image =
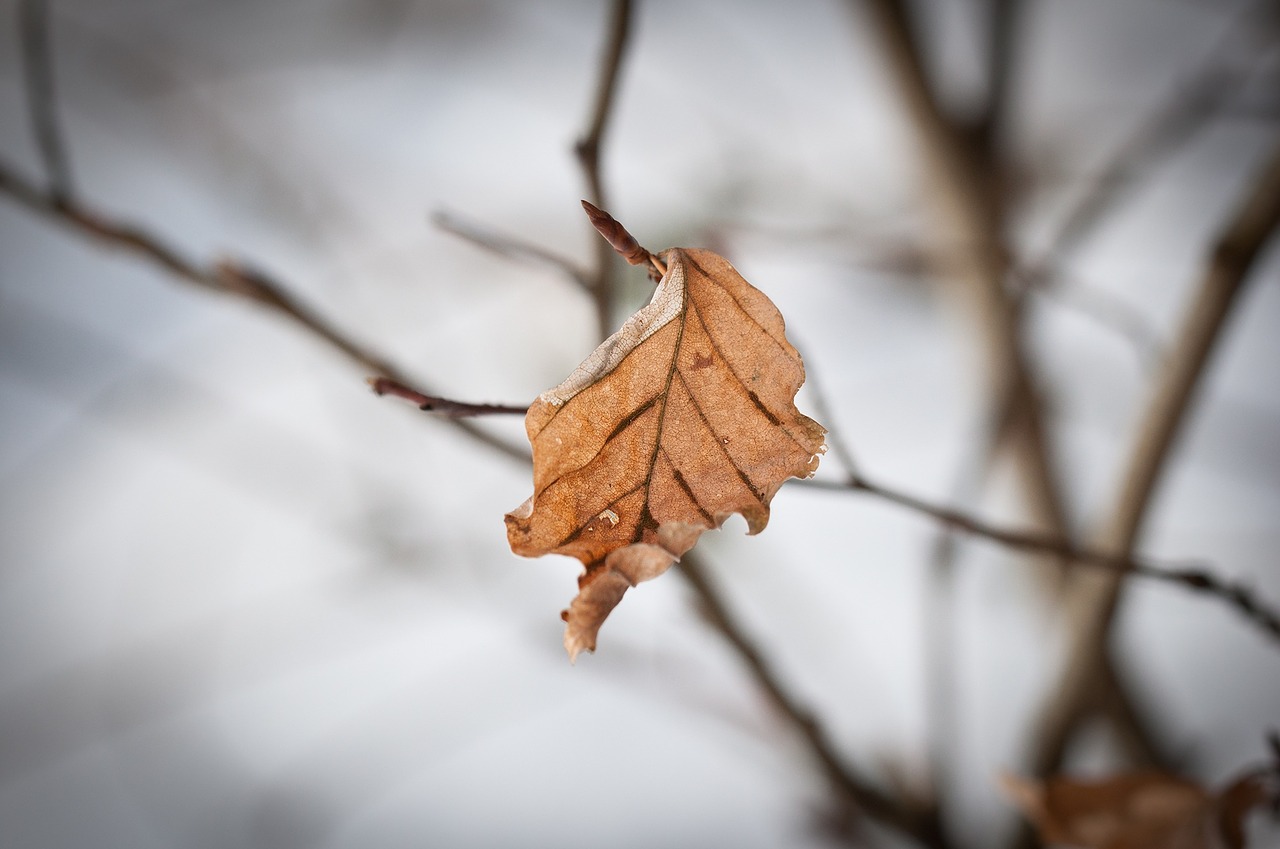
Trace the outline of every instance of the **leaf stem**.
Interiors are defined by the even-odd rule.
[[[387,377],[371,377],[366,379],[375,394],[397,396],[416,403],[420,410],[454,418],[493,415],[514,414],[523,415],[527,413],[528,407],[524,406],[485,404],[477,404],[457,401],[437,396],[427,395]]]

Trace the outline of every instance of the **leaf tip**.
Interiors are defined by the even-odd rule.
[[[578,657],[584,650],[590,653],[594,653],[594,645],[589,645],[579,639],[571,638],[570,632],[566,631],[564,642],[564,646],[568,655],[570,664],[575,665]]]

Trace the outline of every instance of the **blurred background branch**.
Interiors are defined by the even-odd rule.
[[[102,790],[91,805],[63,802],[73,786],[138,788],[120,804],[171,844],[219,846],[385,845],[400,824],[426,839],[500,835],[504,822],[556,845],[595,845],[603,832],[645,845],[715,836],[742,846],[827,842],[954,847],[996,845],[1013,815],[994,799],[993,765],[1024,761],[1041,774],[1095,755],[1087,721],[1104,716],[1112,735],[1102,758],[1220,770],[1279,697],[1258,633],[1280,634],[1274,610],[1273,522],[1224,506],[1223,492],[1263,514],[1275,498],[1266,369],[1235,367],[1227,419],[1258,423],[1233,456],[1247,471],[1160,509],[1170,528],[1147,532],[1153,503],[1227,329],[1267,309],[1240,310],[1241,290],[1265,276],[1280,200],[1280,153],[1245,183],[1214,244],[1180,331],[1164,327],[1175,285],[1207,192],[1254,158],[1237,136],[1274,145],[1274,115],[1248,106],[1275,69],[1268,4],[1079,10],[1081,22],[1113,21],[1180,43],[1194,62],[1129,50],[1096,61],[1134,100],[1109,102],[1098,141],[1082,130],[1086,178],[1053,184],[1061,163],[1031,142],[1081,120],[1076,96],[1095,97],[1080,39],[1056,10],[1016,0],[955,4],[853,3],[854,39],[831,10],[675,9],[616,1],[598,19],[569,9],[346,2],[301,16],[285,1],[250,12],[194,5],[180,14],[81,3],[16,0],[13,85],[35,156],[6,134],[0,190],[6,197],[0,390],[15,422],[0,458],[13,478],[4,502],[6,645],[13,646],[0,685],[0,837],[33,846],[75,845],[30,830],[52,826],[29,793],[71,811],[116,810]],[[523,407],[454,401],[479,389],[530,398],[618,324],[625,276],[610,247],[592,234],[594,263],[558,251],[581,227],[561,162],[574,85],[585,79],[591,108],[572,152],[593,204],[624,197],[628,223],[650,245],[712,242],[779,301],[823,386],[806,401],[832,429],[829,457],[845,474],[784,488],[769,535],[746,543],[718,534],[680,567],[703,619],[674,615],[657,586],[616,620],[599,657],[567,678],[548,611],[564,588],[540,564],[511,564],[495,516],[528,482],[515,419]],[[184,348],[177,324],[114,277],[130,275],[28,223],[36,217],[203,289],[255,302],[311,340],[279,364],[258,353],[244,325],[209,349]],[[115,322],[168,371],[226,381],[240,403],[281,416],[292,435],[254,455],[216,417],[188,417],[143,376],[120,412],[80,388],[102,355],[75,355]],[[351,479],[324,479],[322,450],[264,476],[293,483],[288,516],[263,508],[246,486],[244,512],[166,479],[149,454],[100,448],[99,418],[150,447],[163,426],[173,453],[265,468],[311,438],[331,447]],[[1081,534],[1118,430],[1102,391],[1128,391],[1095,344],[1096,324],[1137,351],[1154,384],[1097,535]],[[390,393],[448,420],[431,438],[385,422],[380,405],[307,406],[306,390],[328,379],[327,351],[337,351]],[[1261,629],[1247,632],[1160,593],[1133,649],[1117,652],[1116,615],[1129,573],[1215,596]],[[524,225],[495,228],[436,212],[436,228],[482,249],[471,257],[402,226],[437,188],[492,221],[497,210]],[[199,145],[224,118],[269,149],[282,174],[241,161],[205,175]],[[230,828],[206,838],[209,813],[164,780],[170,759],[229,768],[225,793],[196,791]],[[1028,599],[1005,572],[965,566],[994,548],[958,544],[972,536],[1051,568]],[[76,34],[92,31],[116,40],[113,57],[182,73],[129,89]],[[240,259],[200,261],[186,233],[270,258],[271,275]],[[1145,190],[1173,185],[1147,242],[1130,233]],[[28,425],[55,390],[77,405],[69,426]],[[814,794],[828,799],[823,838],[793,820]],[[964,305],[973,364],[947,338],[953,304]],[[546,270],[590,294],[527,291],[526,278]],[[292,214],[320,222],[301,251],[279,234]],[[1228,719],[1200,717],[1231,685],[1243,693]],[[963,411],[968,364],[982,374],[980,413]],[[1254,319],[1238,362],[1269,362]],[[379,351],[432,364],[430,388]],[[382,499],[365,482],[389,478],[422,485]],[[520,461],[494,469],[472,461],[478,444]],[[642,9],[663,23],[660,38],[634,38]],[[99,836],[109,820],[87,812],[68,828]],[[91,774],[82,753],[96,746],[119,759]],[[1210,736],[1208,762],[1171,743]],[[1166,552],[1204,551],[1213,568],[1180,564]],[[108,720],[61,716],[50,705],[88,706]],[[895,123],[905,123],[919,160],[898,151]],[[186,608],[226,596],[226,619]],[[1208,696],[1191,709],[1176,696],[1193,681]],[[181,111],[194,96],[215,107],[198,121]],[[247,372],[209,378],[241,352]],[[929,535],[899,517],[891,505],[928,520]],[[299,283],[333,276],[329,298]],[[1060,86],[1063,50],[1080,78]],[[244,542],[234,555],[219,555],[210,540]],[[832,490],[872,496],[854,510]],[[520,263],[513,271],[485,264],[487,253]],[[1125,88],[1149,64],[1164,76]],[[1007,511],[985,504],[1009,486]],[[386,811],[410,799],[403,823]]]
[[[1280,149],[1278,145],[1248,187],[1235,212],[1223,227],[1199,284],[1192,296],[1168,363],[1153,386],[1146,410],[1135,434],[1127,465],[1118,487],[1108,521],[1098,534],[1096,544],[1104,550],[1131,553],[1139,540],[1154,497],[1195,400],[1202,375],[1225,330],[1232,309],[1250,277],[1255,260],[1280,223]],[[1099,677],[1105,674],[1111,635],[1125,583],[1123,575],[1080,576],[1071,605],[1072,634],[1060,682],[1046,700],[1045,714],[1037,726],[1030,744],[1032,767],[1039,775],[1056,768],[1079,721],[1082,703],[1097,689]]]
[[[610,4],[606,41],[602,52],[596,92],[587,127],[576,143],[574,149],[585,178],[589,201],[596,207],[607,210],[614,209],[606,192],[603,176],[603,144],[617,97],[620,73],[629,43],[633,13],[631,0],[614,0]],[[591,278],[599,326],[599,336],[602,340],[614,331],[616,317],[614,306],[617,294],[619,261],[608,244],[594,239],[596,263]]]
[[[203,289],[244,298],[265,307],[300,327],[366,370],[390,379],[425,396],[433,394],[414,387],[415,381],[399,368],[335,326],[331,321],[289,293],[285,287],[270,277],[235,260],[225,259],[203,266],[183,256],[180,251],[140,226],[118,222],[83,205],[71,196],[56,196],[52,190],[45,192],[21,177],[8,165],[0,163],[0,192],[19,202],[30,211],[77,230],[110,246],[128,251],[162,268],[178,279]],[[527,452],[465,421],[450,419],[452,425],[478,442],[514,459],[527,459]]]
[[[27,107],[30,123],[48,180],[50,196],[57,201],[68,200],[72,193],[72,177],[65,141],[60,128],[57,110],[55,71],[51,45],[52,39],[47,0],[19,0],[17,10]]]

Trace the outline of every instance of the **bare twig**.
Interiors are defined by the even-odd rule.
[[[1202,565],[1167,566],[1139,557],[1131,552],[1116,555],[1103,546],[1088,548],[1078,546],[1066,538],[1042,532],[1007,529],[973,517],[960,511],[937,505],[855,474],[843,482],[801,481],[800,484],[829,490],[863,492],[929,517],[944,526],[965,534],[996,542],[1007,548],[1033,553],[1051,554],[1079,564],[1104,570],[1114,577],[1130,574],[1167,583],[1172,583],[1215,596],[1231,605],[1275,639],[1280,640],[1280,614],[1256,598],[1248,587],[1216,577]]]
[[[928,712],[926,716],[932,759],[933,786],[940,789],[951,785],[955,745],[964,732],[955,723],[956,704],[960,694],[954,668],[955,620],[954,598],[956,563],[962,538],[976,535],[963,532],[948,524],[939,524],[930,553],[927,593],[925,682]],[[1097,703],[1089,707],[1109,720],[1120,745],[1133,763],[1145,767],[1166,767],[1180,761],[1179,754],[1170,750],[1157,733],[1155,719],[1136,699],[1127,681],[1109,663],[1105,672],[1112,680],[1099,689]],[[1010,399],[1004,399],[986,425],[986,437],[976,440],[977,450],[957,476],[951,503],[973,503],[1006,438],[1014,411]],[[939,789],[938,797],[942,815],[947,814],[946,794]]]
[[[72,196],[72,182],[70,166],[57,115],[57,104],[48,7],[46,0],[20,0],[18,7],[19,30],[21,34],[21,49],[27,105],[37,145],[47,176],[50,196],[61,203]]]
[[[1054,299],[1060,304],[1094,320],[1098,325],[1108,328],[1131,346],[1143,369],[1153,374],[1157,372],[1165,357],[1165,342],[1143,311],[1135,305],[1098,287],[1080,282],[1069,285],[1041,286],[1035,292]],[[1055,279],[1064,280],[1065,276],[1058,272]]]
[[[403,398],[416,404],[420,410],[452,418],[494,415],[527,414],[528,406],[522,406],[466,403],[436,396],[426,395],[393,379],[385,377],[370,377],[368,382],[374,393],[380,396],[389,395]]]
[[[888,795],[843,762],[818,720],[781,681],[761,652],[733,617],[698,557],[692,551],[682,558],[678,567],[694,591],[710,624],[732,645],[752,676],[782,714],[801,736],[813,757],[818,761],[832,787],[843,801],[881,823],[913,838],[926,847],[944,849],[952,845],[931,810],[915,809]]]
[[[1207,361],[1220,338],[1232,306],[1247,280],[1255,258],[1280,224],[1280,145],[1276,146],[1258,177],[1248,183],[1246,194],[1219,239],[1189,308],[1171,355],[1147,405],[1107,525],[1097,537],[1097,547],[1125,558],[1134,548],[1160,480],[1193,400]],[[1060,762],[1076,724],[1080,706],[1096,685],[1101,665],[1106,662],[1110,628],[1122,594],[1124,574],[1100,574],[1081,584],[1073,605],[1073,632],[1060,682],[1046,703],[1033,743],[1032,768],[1042,775]],[[1228,586],[1206,574],[1193,578],[1263,623],[1269,619],[1272,632],[1279,633],[1274,614],[1255,615],[1256,603],[1244,587]]]
[[[9,196],[31,211],[111,246],[123,249],[160,267],[179,279],[205,290],[238,296],[255,302],[284,317],[369,371],[387,377],[406,387],[415,382],[389,361],[341,331],[326,318],[293,295],[272,278],[234,262],[226,260],[203,266],[187,258],[160,237],[141,227],[112,219],[75,201],[60,199],[34,185],[5,164],[0,164],[0,193]],[[527,453],[467,421],[447,419],[452,425],[478,441],[516,459],[527,460]]]
[[[587,129],[575,145],[575,152],[587,183],[589,199],[597,208],[609,208],[602,176],[601,151],[604,137],[615,100],[619,75],[629,38],[632,7],[630,0],[615,0],[610,11],[607,42],[602,58],[596,93]],[[616,267],[610,245],[597,243],[595,269],[592,282],[601,339],[612,332],[616,279]]]
[[[437,211],[431,215],[431,222],[439,228],[505,258],[536,263],[561,272],[587,291],[592,291],[593,285],[590,274],[571,259],[542,247],[505,234],[501,234],[462,219],[446,211]]]
[[[924,648],[922,661],[925,720],[924,738],[928,756],[929,786],[940,817],[946,817],[952,806],[951,785],[957,772],[958,756],[963,735],[958,719],[962,691],[957,670],[957,650],[956,559],[959,549],[957,532],[945,525],[935,537],[928,564],[929,569],[924,598]]]

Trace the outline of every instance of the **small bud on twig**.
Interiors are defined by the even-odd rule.
[[[665,269],[648,250],[641,246],[633,236],[613,217],[586,200],[581,200],[582,205],[595,229],[600,233],[616,252],[633,265],[653,264],[658,270],[665,274]]]

